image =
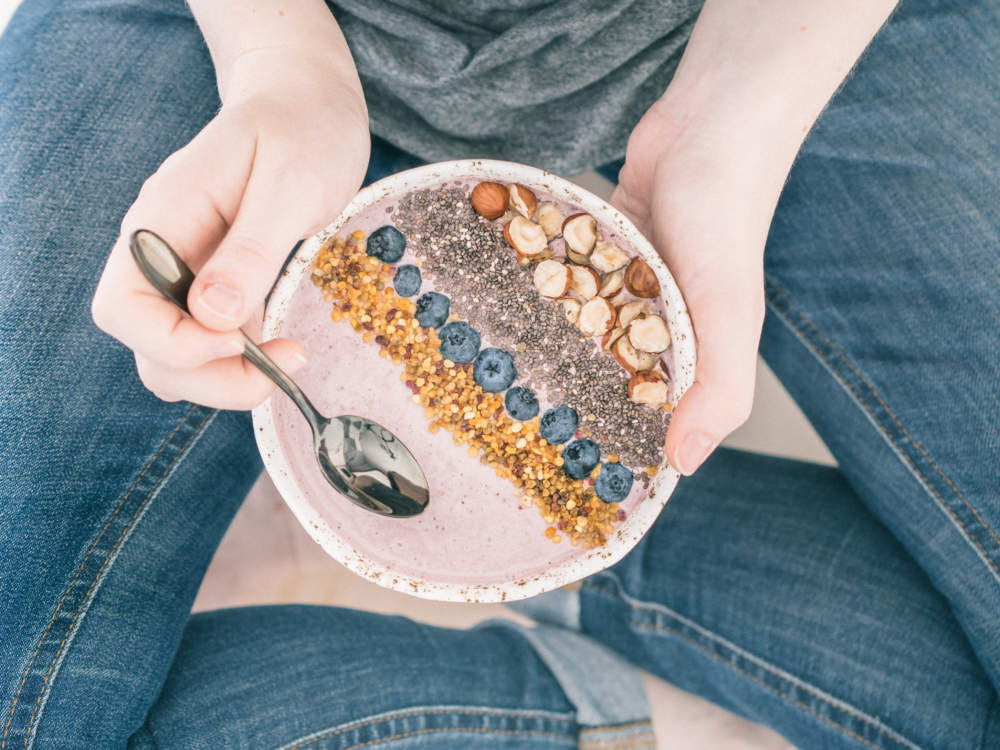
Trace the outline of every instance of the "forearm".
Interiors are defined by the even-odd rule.
[[[273,69],[277,63],[298,59],[308,63],[312,61],[322,66],[331,86],[342,87],[360,97],[361,87],[353,60],[345,39],[334,17],[322,0],[187,0],[209,48],[215,68],[220,95],[224,102],[231,96],[240,96],[241,88],[257,78],[280,78],[286,71]],[[244,75],[233,77],[233,71],[237,66]]]
[[[697,118],[699,126],[719,131],[713,141],[729,142],[749,159],[759,156],[782,182],[800,145],[818,116],[896,4],[896,0],[712,0],[706,0],[671,86],[654,108],[677,126],[687,118]]]

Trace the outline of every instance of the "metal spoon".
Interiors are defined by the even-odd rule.
[[[321,415],[294,382],[243,332],[245,343],[243,355],[288,395],[301,411],[312,428],[316,458],[325,477],[338,491],[360,507],[386,516],[407,517],[422,513],[429,500],[428,483],[418,463],[403,443],[387,429],[368,419],[346,415],[329,419]],[[168,299],[190,315],[186,300],[195,274],[163,239],[150,230],[140,229],[132,234],[129,241],[132,254],[139,268],[152,285]]]

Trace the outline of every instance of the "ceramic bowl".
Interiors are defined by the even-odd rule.
[[[330,555],[352,571],[383,586],[420,597],[447,601],[492,602],[521,599],[566,585],[612,565],[629,552],[652,525],[674,489],[679,477],[665,459],[644,497],[609,537],[605,546],[589,550],[579,549],[574,556],[536,575],[507,581],[501,574],[495,580],[473,584],[416,578],[387,568],[341,536],[308,499],[278,437],[273,399],[286,398],[278,393],[253,411],[254,431],[266,469],[286,503],[310,535]],[[377,202],[454,179],[469,178],[521,183],[574,205],[596,217],[600,223],[613,227],[625,242],[649,264],[658,277],[672,340],[667,356],[672,356],[671,400],[675,403],[693,382],[695,371],[695,340],[683,297],[659,255],[628,219],[602,199],[563,178],[530,166],[502,161],[476,159],[435,163],[395,174],[362,189],[334,222],[300,246],[275,288],[268,305],[263,326],[264,339],[282,335],[283,324],[292,299],[301,284],[316,292],[310,280],[311,263],[322,244],[357,214]]]

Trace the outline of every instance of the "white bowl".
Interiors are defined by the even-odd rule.
[[[665,458],[646,495],[600,549],[579,550],[579,554],[531,578],[472,585],[419,579],[389,570],[341,538],[310,503],[297,482],[278,437],[271,399],[253,410],[254,431],[265,466],[282,497],[308,533],[331,556],[352,571],[383,586],[420,597],[446,601],[485,602],[509,601],[528,597],[557,588],[597,572],[617,562],[629,552],[653,524],[680,478]],[[454,179],[471,177],[506,182],[516,182],[542,190],[595,216],[599,222],[613,226],[627,243],[649,264],[658,277],[672,340],[672,370],[671,398],[675,403],[695,379],[695,339],[682,295],[658,254],[631,222],[605,201],[563,178],[530,166],[502,161],[476,159],[435,163],[391,175],[361,190],[337,219],[324,230],[304,242],[287,267],[271,297],[264,320],[263,335],[266,340],[280,334],[283,319],[293,295],[301,282],[309,282],[312,261],[323,243],[357,213],[387,197],[399,195]]]

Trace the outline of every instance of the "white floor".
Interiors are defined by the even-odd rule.
[[[327,557],[297,524],[265,476],[256,485],[218,549],[195,603],[195,610],[256,603],[305,603],[332,604],[397,614],[440,625],[465,627],[488,617],[510,616],[500,605],[473,605],[433,603],[385,590],[354,576]],[[750,723],[650,676],[647,681],[660,747],[676,750],[775,750],[790,746],[771,731]],[[763,361],[759,365],[754,411],[749,421],[725,442],[729,446],[832,464],[831,455]],[[579,177],[580,184],[607,198],[611,185],[594,173]],[[0,30],[4,27],[19,0],[0,0]]]

